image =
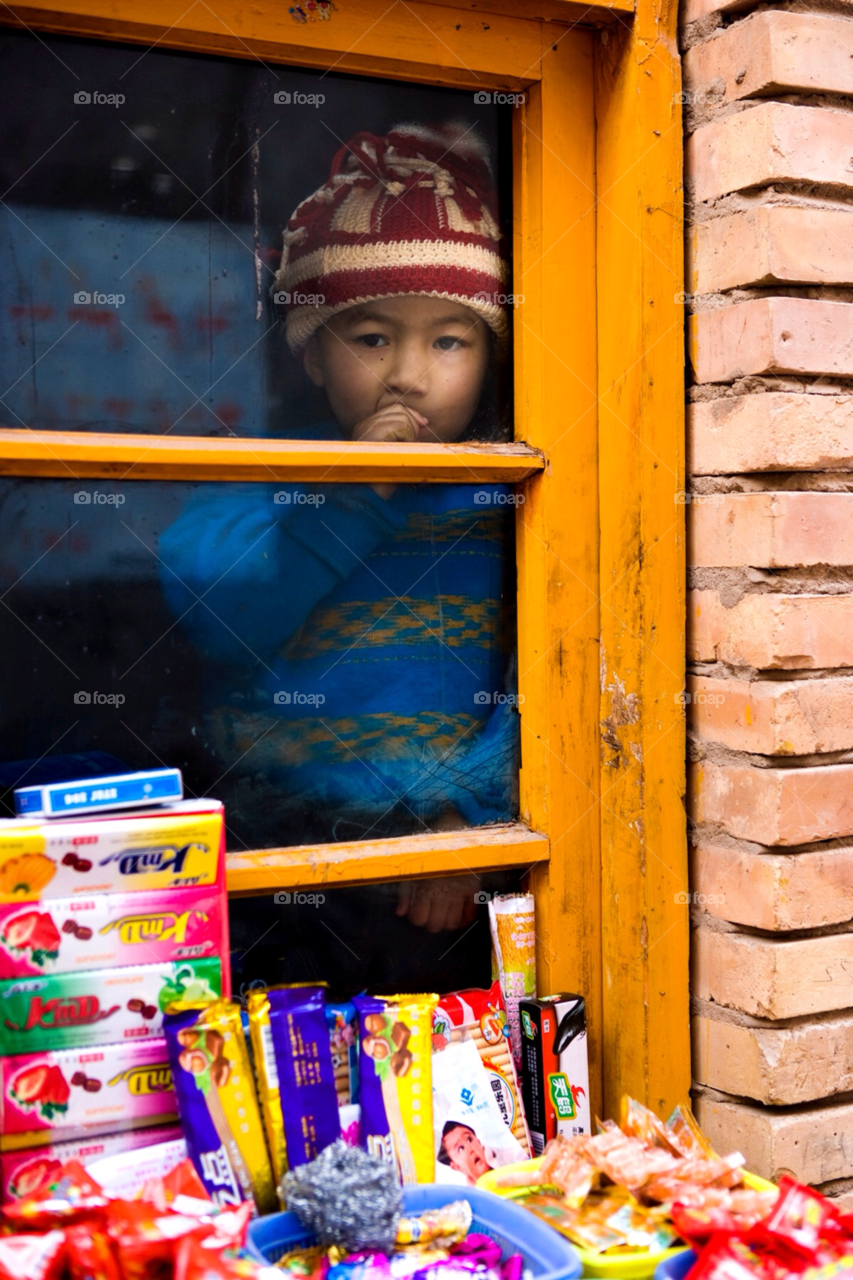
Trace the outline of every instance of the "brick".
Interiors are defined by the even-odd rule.
[[[803,853],[768,853],[728,848],[701,842],[691,849],[691,881],[696,901],[708,914],[727,921],[766,931],[787,931],[843,924],[853,919],[853,847],[839,847]]]
[[[688,472],[694,475],[721,475],[772,470],[824,470],[853,468],[853,395],[830,395],[771,392],[738,396],[725,396],[709,401],[690,405],[688,409]]]
[[[688,680],[689,718],[692,730],[703,740],[716,742],[733,749],[768,755],[810,755],[853,748],[853,676],[785,681],[745,681],[695,675]]]
[[[770,11],[749,16],[745,21],[728,27],[722,34],[692,48],[685,55],[683,65],[685,86],[701,105],[710,92],[714,103],[785,92],[853,94],[853,20],[828,14]],[[717,98],[723,81],[724,97]]]
[[[734,288],[777,283],[843,285],[853,282],[853,211],[772,205],[756,207],[694,225],[688,240],[688,254],[690,289],[695,294],[709,294]]]
[[[772,183],[800,181],[849,187],[853,184],[853,114],[822,108],[767,102],[702,126],[686,141],[686,172],[697,202],[711,201],[731,192]]]
[[[690,317],[688,329],[690,355],[697,382],[723,382],[754,374],[784,374],[853,377],[853,304],[791,297],[764,297],[694,314]]]
[[[853,933],[844,933],[790,941],[783,941],[700,927],[694,931],[691,941],[692,990],[696,997],[756,1017],[774,1019],[793,1018],[850,1008],[853,1004]]]
[[[716,1150],[725,1153],[735,1149],[743,1154],[748,1168],[761,1176],[775,1180],[787,1172],[804,1182],[814,1184],[853,1176],[853,1104],[836,1104],[783,1114],[744,1103],[718,1099],[702,1094],[696,1099],[695,1110],[698,1121]]]
[[[723,606],[718,591],[707,589],[690,592],[688,623],[688,657],[695,661],[721,661],[732,665],[766,669],[829,669],[853,666],[853,595],[837,595],[757,593],[746,594],[731,609]]]
[[[679,28],[683,30],[686,25],[717,12],[726,13],[732,13],[749,7],[750,0],[685,0],[680,9],[680,15]]]
[[[853,1212],[853,1191],[847,1190],[835,1194],[830,1186],[829,1188],[818,1188],[833,1204],[839,1213],[848,1213]]]
[[[853,1015],[849,1013],[816,1022],[804,1022],[792,1027],[737,1025],[707,1016],[696,1016],[692,1023],[693,1071],[695,1081],[719,1091],[773,1105],[806,1103],[853,1090]]]
[[[693,566],[722,567],[754,566],[763,567],[791,567],[823,564],[844,566],[853,565],[853,493],[769,491],[740,494],[695,495],[688,511],[688,563]]]
[[[691,769],[690,785],[693,817],[697,823],[717,825],[734,837],[770,846],[791,846],[853,835],[853,765],[847,764],[800,768],[758,768],[748,765],[717,765],[705,762]]]

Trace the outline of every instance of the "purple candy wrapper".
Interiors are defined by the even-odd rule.
[[[276,1193],[238,1005],[226,1000],[199,1006],[173,1006],[163,1021],[181,1124],[190,1157],[209,1194],[218,1206],[234,1206],[245,1200],[252,1201],[261,1215],[277,1209]]]
[[[270,1024],[280,1090],[288,1166],[292,1168],[315,1159],[320,1152],[340,1137],[341,1130],[323,988],[317,985],[301,984],[270,989],[268,993],[270,1005]]]

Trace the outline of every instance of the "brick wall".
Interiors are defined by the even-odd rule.
[[[853,2],[839,0],[751,5],[740,0],[687,0],[682,12],[688,205],[689,348],[692,371],[688,428],[690,597],[689,624],[693,921],[692,965],[695,1106],[701,1122],[720,1150],[740,1149],[753,1169],[770,1177],[789,1171],[853,1205]]]

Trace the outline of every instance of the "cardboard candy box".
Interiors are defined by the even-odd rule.
[[[0,1054],[20,1054],[79,1048],[162,1035],[164,1010],[174,1001],[216,999],[222,992],[221,962],[217,957],[200,960],[164,963],[12,980],[0,982]]]
[[[31,1195],[43,1185],[69,1160],[76,1159],[86,1163],[102,1158],[167,1142],[181,1140],[181,1128],[175,1124],[128,1131],[94,1139],[84,1139],[11,1152],[0,1156],[0,1200],[5,1203]]]
[[[0,820],[0,902],[13,903],[104,893],[169,889],[218,883],[224,826],[222,804],[206,800],[176,804],[148,814],[131,813],[110,818],[100,815],[55,821]]]
[[[0,1146],[9,1135],[34,1134],[38,1131],[55,1131],[59,1137],[85,1136],[86,1131],[111,1132],[124,1124],[135,1125],[167,1122],[176,1119],[177,1107],[165,1039],[159,1037],[137,1042],[106,1045],[101,1048],[21,1055],[0,1059],[0,1134]]]
[[[518,1006],[522,1039],[522,1095],[534,1155],[541,1155],[547,1143],[558,1134],[568,1137],[591,1134],[587,1043],[584,999],[579,995],[566,994],[522,1000]]]
[[[97,969],[221,955],[226,948],[223,926],[223,901],[216,885],[195,888],[120,893],[0,905],[0,979]]]

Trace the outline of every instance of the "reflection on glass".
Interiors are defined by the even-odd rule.
[[[232,849],[385,836],[506,820],[515,814],[518,728],[513,669],[512,493],[497,485],[248,485],[0,480],[0,630],[6,677],[3,691],[5,760],[100,749],[135,768],[178,764],[192,794],[213,794],[225,801]]]
[[[506,152],[509,108],[478,102],[475,93],[342,76],[126,45],[3,32],[4,76],[0,94],[0,183],[8,194],[0,215],[0,266],[6,286],[0,317],[0,422],[43,429],[233,436],[304,435],[328,415],[327,388],[308,370],[310,331],[363,300],[416,294],[456,299],[485,349],[487,372],[463,432],[483,438],[508,438],[510,398],[506,370],[508,216]],[[455,334],[435,333],[428,362],[403,368],[408,390],[425,370],[450,364],[434,342]],[[445,438],[441,422],[407,420],[426,439]],[[400,121],[413,121],[406,140],[391,131]],[[380,376],[371,412],[383,406]]]

